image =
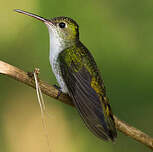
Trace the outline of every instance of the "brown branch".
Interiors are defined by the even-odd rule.
[[[115,116],[114,116],[116,127],[119,131],[132,138],[141,143],[145,145],[151,149],[153,150],[153,138],[149,136],[141,131],[131,126],[120,120]],[[0,61],[0,73],[6,75],[19,81],[26,84],[27,85],[32,87],[35,88],[35,83],[33,79],[34,78],[29,77],[27,73],[17,68],[2,61]],[[40,80],[39,81],[40,85],[39,83],[41,89],[43,93],[53,98],[57,98],[56,97],[58,93],[58,90],[54,87],[48,84],[47,83]],[[65,94],[61,94],[58,100],[58,101],[62,102],[71,106],[74,106],[72,102],[70,97],[69,96]]]

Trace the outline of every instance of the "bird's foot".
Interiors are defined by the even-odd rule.
[[[56,99],[58,99],[62,93],[62,91],[60,87],[55,84],[54,86],[53,84],[54,88],[56,88],[58,91],[58,95],[57,93]]]

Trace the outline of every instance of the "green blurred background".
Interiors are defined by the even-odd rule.
[[[1,1],[0,10],[0,59],[18,67],[26,71],[33,71],[34,67],[40,68],[40,78],[52,84],[57,83],[53,75],[49,63],[49,38],[47,28],[40,22],[29,17],[13,12],[13,9],[19,8],[50,18],[58,16],[69,16],[76,20],[80,26],[80,37],[82,42],[87,46],[94,56],[101,71],[113,111],[119,118],[138,128],[152,136],[153,136],[153,8],[153,1],[149,0],[142,1],[124,0],[91,0],[93,1],[81,0],[74,1],[70,0],[21,0],[16,0],[12,1],[7,0]],[[34,90],[14,80],[0,74],[0,151],[5,152],[29,152],[38,151],[36,152],[48,151],[48,148],[45,136],[45,132],[42,126],[39,106],[37,102],[36,93]],[[92,135],[85,126],[81,120],[77,112],[71,107],[58,102],[48,97],[44,96],[46,102],[49,115],[47,117],[47,130],[50,140],[52,152],[119,152],[149,152],[150,150],[143,145],[124,135],[118,132],[118,137],[115,144],[103,142]]]

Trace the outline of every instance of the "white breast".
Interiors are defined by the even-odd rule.
[[[57,34],[53,32],[49,29],[50,41],[50,54],[49,58],[52,69],[53,72],[62,90],[62,92],[67,93],[68,93],[68,90],[66,85],[62,77],[61,70],[58,62],[57,61],[58,56],[59,54],[63,49],[60,42],[60,39]]]

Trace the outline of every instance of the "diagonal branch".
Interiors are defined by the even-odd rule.
[[[145,145],[151,149],[153,150],[153,138],[139,130],[131,126],[120,120],[115,116],[114,116],[116,127],[119,131],[132,138],[141,143]],[[27,73],[13,66],[2,61],[0,61],[0,74],[3,74],[15,79],[18,81],[19,81],[26,84],[27,85],[32,87],[35,88],[35,83],[33,79],[34,78],[29,77]],[[39,80],[39,84],[41,89],[43,93],[51,97],[56,99],[56,98],[58,94],[58,90],[54,87],[41,80]],[[73,103],[72,102],[70,97],[66,94],[61,94],[57,101],[59,101],[74,107]]]

